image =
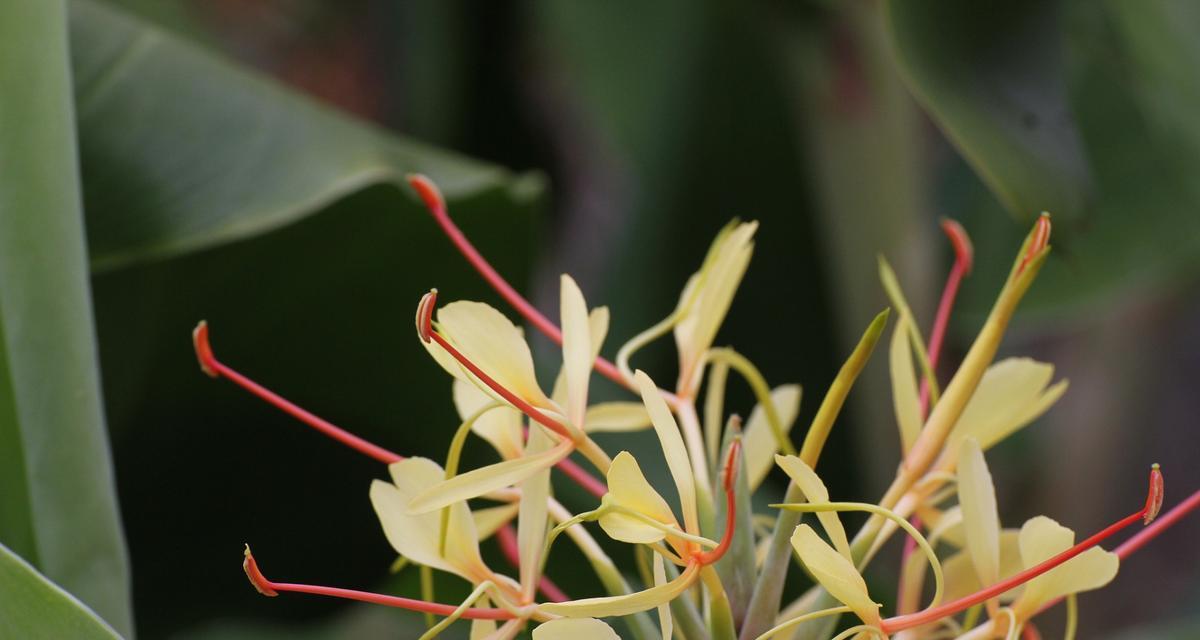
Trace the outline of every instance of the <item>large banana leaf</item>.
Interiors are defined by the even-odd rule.
[[[62,0],[0,2],[0,222],[0,539],[45,574],[91,607],[126,635],[132,632],[126,557],[113,483],[97,367],[73,125],[65,6]],[[46,625],[69,624],[50,615],[62,605],[57,601],[29,602],[45,589],[36,585],[23,592],[29,567],[17,567],[5,551],[11,579],[0,574],[0,627],[10,620],[10,612],[25,611],[11,621],[19,629],[32,630],[30,612],[46,614]],[[9,637],[69,637],[47,627],[38,633],[0,634]]]
[[[53,583],[5,546],[0,545],[0,638],[57,638],[77,640],[120,640],[120,636],[83,603]]]

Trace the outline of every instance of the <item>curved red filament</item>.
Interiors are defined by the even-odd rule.
[[[452,605],[361,591],[314,585],[272,582],[263,575],[247,546],[244,556],[243,567],[252,585],[263,595],[274,597],[280,592],[304,593],[359,601],[445,616],[451,615],[459,608]],[[508,620],[517,618],[514,614],[506,610],[490,608],[467,608],[460,617],[468,619]]]
[[[726,494],[726,515],[725,530],[718,546],[709,551],[695,554],[696,560],[702,565],[709,565],[720,560],[729,548],[736,530],[736,485],[737,463],[740,456],[741,446],[741,439],[733,439],[728,452],[723,474],[724,478],[723,487]]]

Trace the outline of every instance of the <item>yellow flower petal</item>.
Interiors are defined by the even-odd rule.
[[[520,582],[523,596],[530,599],[534,596],[541,571],[542,552],[548,525],[548,499],[550,495],[550,469],[547,467],[534,473],[520,483],[521,497],[519,504],[518,529],[519,566]],[[534,428],[529,430],[529,438],[526,450],[530,456],[550,450],[555,443],[541,428]]]
[[[761,484],[774,464],[774,456],[778,451],[778,442],[770,427],[764,407],[760,404],[755,406],[746,423],[742,442],[748,483],[752,491]],[[785,435],[791,431],[799,410],[802,392],[800,385],[782,385],[771,391],[771,400],[781,421]]]
[[[475,619],[471,623],[469,640],[485,640],[491,635],[496,633],[497,629],[496,621]],[[476,602],[475,606],[482,608],[489,608],[492,606],[489,598],[485,594]]]
[[[836,599],[852,609],[864,623],[875,625],[880,624],[879,605],[871,599],[864,580],[853,564],[836,551],[817,535],[810,526],[801,523],[792,535],[791,542],[804,564],[816,580]]]
[[[518,504],[510,503],[492,507],[473,510],[472,515],[479,540],[486,540],[500,528],[512,520],[518,513]]]
[[[415,496],[407,505],[410,513],[419,514],[442,508],[448,505],[478,497],[489,492],[516,484],[541,470],[549,468],[567,456],[573,450],[570,444],[565,442],[548,450],[476,469],[430,486]]]
[[[444,558],[439,552],[440,512],[434,512],[415,515],[409,513],[407,506],[412,497],[441,482],[444,476],[444,470],[433,461],[423,458],[409,458],[389,466],[394,483],[376,480],[371,484],[370,497],[388,540],[397,553],[417,563],[454,573],[475,582],[482,564],[479,553],[475,525],[465,501],[451,506]]]
[[[950,556],[942,562],[942,566],[946,588],[942,601],[949,602],[971,594],[983,588],[969,552],[963,551]],[[1003,529],[1000,534],[1000,577],[1007,577],[1016,574],[1024,568],[1021,559],[1019,545],[1019,529]],[[1005,603],[1015,601],[1023,592],[1024,586],[1003,593],[998,599]]]
[[[588,323],[591,347],[591,356],[590,361],[594,362],[599,355],[602,345],[607,333],[609,320],[609,310],[605,307],[597,307],[588,314]],[[552,393],[552,399],[558,406],[566,406],[568,402],[567,391],[566,367],[564,365],[556,378]]]
[[[808,503],[826,503],[830,501],[827,489],[815,471],[796,456],[775,455],[775,460],[804,494]],[[852,561],[852,555],[846,533],[836,512],[817,512],[816,516],[832,541],[835,549],[848,561]]]
[[[478,418],[471,427],[472,431],[495,448],[502,458],[509,459],[519,457],[523,450],[523,413],[507,406],[490,410]],[[456,378],[453,383],[452,396],[460,419],[465,420],[488,404],[495,402],[493,398],[479,389],[472,383]]]
[[[648,375],[639,370],[634,375],[659,440],[668,466],[677,488],[687,532],[699,536],[699,525],[695,492],[695,482],[689,458],[677,424],[658,388]]]
[[[967,437],[959,448],[958,471],[958,492],[966,538],[966,545],[981,582],[986,587],[999,581],[1000,559],[1000,524],[993,481],[979,444],[973,437]]]
[[[651,421],[643,403],[636,402],[610,402],[595,404],[588,408],[586,413],[585,424],[586,431],[590,433],[603,432],[625,432],[642,430],[651,427]]]
[[[621,640],[611,627],[602,621],[591,618],[565,618],[550,621],[543,623],[533,630],[533,640]]]
[[[1067,383],[1062,381],[1048,388],[1054,372],[1054,366],[1027,358],[1008,358],[994,364],[987,369],[952,432],[950,437],[955,443],[968,436],[975,437],[984,451],[1040,416],[1066,391]]]
[[[1108,584],[1116,575],[1119,567],[1119,557],[1098,547],[1093,547],[1052,570],[1030,581],[1018,606],[1021,612],[1032,612],[1049,602],[1066,595],[1096,589]],[[1070,548],[1075,542],[1075,533],[1048,517],[1038,516],[1027,521],[1020,531],[1020,548],[1022,561],[1027,569],[1032,567]]]
[[[635,458],[628,452],[622,451],[613,460],[607,475],[609,493],[604,497],[606,501],[645,515],[664,524],[677,526],[675,518],[666,502],[646,480]],[[611,538],[630,543],[651,543],[665,538],[664,532],[629,516],[617,513],[608,513],[599,518],[599,524]]]
[[[563,369],[566,381],[567,397],[566,407],[568,420],[574,425],[581,428],[583,424],[587,401],[589,379],[593,360],[588,313],[585,300],[578,286],[571,277],[563,273],[561,277],[560,298],[561,316],[563,336]]]
[[[908,334],[907,318],[902,314],[894,330],[890,346],[890,370],[894,410],[901,437],[902,450],[907,453],[919,435],[922,425],[919,398],[919,392]]]
[[[660,622],[661,634],[663,639],[668,640],[673,637],[673,621],[669,601],[658,605],[658,614]],[[653,573],[654,583],[656,587],[667,584],[663,555],[655,553],[654,556]]]
[[[534,371],[532,356],[521,331],[503,314],[486,304],[469,301],[457,301],[440,308],[437,313],[439,331],[465,356],[502,386],[533,405],[543,407],[549,406],[549,401],[538,385]],[[453,375],[481,386],[455,362],[455,368],[447,370]],[[483,389],[491,396],[490,389]]]
[[[686,314],[675,326],[674,333],[680,357],[680,389],[699,383],[698,368],[702,365],[704,354],[712,344],[728,310],[753,253],[753,236],[757,228],[756,221],[728,226],[722,230],[714,241],[700,271],[690,281],[681,298],[681,304],[691,296],[692,302]]]
[[[635,593],[617,596],[590,598],[558,603],[546,603],[538,606],[539,611],[547,614],[575,618],[622,616],[654,608],[663,603],[668,603],[685,592],[694,583],[699,571],[699,565],[691,564],[675,579],[670,582]]]

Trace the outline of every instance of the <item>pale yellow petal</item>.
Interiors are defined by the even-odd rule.
[[[757,228],[757,222],[749,222],[726,228],[717,236],[699,273],[694,276],[684,294],[695,296],[687,313],[676,326],[674,331],[680,358],[680,383],[691,386],[698,383],[697,369],[701,365],[705,351],[711,346],[730,306],[753,253],[753,236]]]
[[[694,583],[700,567],[692,563],[677,578],[665,584],[630,594],[615,596],[582,599],[560,603],[546,603],[538,606],[538,610],[547,614],[575,618],[621,616],[648,610],[669,602],[684,593]]]
[[[541,624],[533,630],[533,640],[621,640],[615,631],[608,625],[602,621],[591,618],[564,618],[549,621]]]
[[[961,507],[957,505],[939,513],[934,517],[921,516],[929,530],[928,539],[930,543],[944,542],[961,549],[966,547],[966,536],[963,524],[963,516]]]
[[[755,406],[745,424],[743,440],[743,449],[748,483],[752,491],[758,487],[767,476],[774,464],[774,456],[778,451],[778,441],[770,427],[764,407],[760,404]],[[788,384],[777,387],[771,393],[771,400],[781,421],[785,436],[790,431],[798,415],[802,391],[800,386]]]
[[[566,381],[567,397],[567,417],[573,425],[582,428],[587,401],[588,385],[593,361],[588,312],[582,292],[571,277],[563,273],[561,277],[560,300],[563,340],[563,369]]]
[[[658,605],[658,614],[660,622],[661,635],[664,640],[669,640],[673,635],[673,620],[669,601]],[[663,555],[655,553],[654,557],[653,572],[654,586],[661,586],[667,584]]]
[[[607,307],[597,307],[588,314],[588,324],[592,349],[591,358],[592,363],[599,356],[602,345],[607,333],[609,322],[609,312]],[[566,367],[562,367],[556,378],[552,393],[552,399],[557,405],[565,407],[568,403],[566,379]]]
[[[814,578],[836,599],[849,607],[865,624],[880,624],[879,605],[870,598],[865,581],[852,563],[836,551],[816,534],[809,525],[801,524],[796,529],[791,539],[791,543]]]
[[[484,640],[489,636],[496,633],[497,629],[496,621],[475,619],[471,623],[469,640]],[[475,606],[482,608],[490,608],[491,604],[490,600],[485,594],[476,602]]]
[[[677,488],[687,532],[699,535],[699,526],[695,489],[695,481],[687,452],[677,424],[658,388],[648,375],[639,370],[634,374],[644,402],[660,442],[667,464]]]
[[[776,462],[804,494],[808,503],[826,503],[830,501],[828,490],[814,470],[796,456],[775,455]],[[853,560],[846,533],[837,512],[817,512],[816,516],[832,541],[835,549],[848,561]]]
[[[1065,380],[1047,389],[1055,371],[1052,365],[1027,358],[1007,358],[988,367],[950,436],[956,443],[969,436],[975,437],[984,451],[1044,413],[1066,390]]]
[[[902,450],[907,453],[919,435],[922,425],[919,397],[919,392],[912,355],[906,318],[902,314],[894,330],[890,346],[890,370],[894,410],[901,437]]]
[[[649,416],[643,403],[618,401],[594,404],[587,409],[585,420],[586,431],[590,433],[601,432],[625,432],[642,430],[652,426]]]
[[[531,600],[535,593],[541,570],[542,553],[548,525],[548,500],[550,496],[550,468],[546,467],[534,473],[520,483],[521,497],[519,504],[518,528],[519,572],[522,595]],[[550,450],[554,445],[554,441],[541,428],[532,428],[529,432],[529,437],[526,449],[528,455],[534,455]]]
[[[613,460],[607,475],[609,490],[604,501],[638,512],[666,525],[677,526],[675,518],[666,502],[646,480],[635,458],[623,450]],[[599,518],[599,524],[612,539],[633,543],[648,543],[660,540],[666,536],[662,531],[629,516],[617,513],[608,513]]]
[[[370,497],[388,540],[396,552],[414,562],[454,573],[470,579],[482,565],[478,548],[478,538],[474,522],[465,502],[451,506],[444,558],[439,552],[440,512],[413,515],[408,512],[407,506],[412,497],[439,483],[445,475],[443,469],[432,461],[424,458],[409,458],[389,466],[394,482],[373,481],[370,491]]]
[[[1020,602],[1023,611],[1035,610],[1044,604],[1066,595],[1100,588],[1107,584],[1116,576],[1119,566],[1119,558],[1114,554],[1098,547],[1093,547],[1052,570],[1030,581]],[[1027,569],[1032,567],[1070,548],[1076,542],[1074,533],[1048,517],[1038,516],[1027,521],[1020,531],[1020,546],[1022,561]]]
[[[523,450],[522,434],[523,414],[518,410],[506,406],[490,410],[475,420],[471,428],[474,433],[492,445],[503,458],[508,459],[519,457]],[[469,382],[456,378],[453,383],[453,399],[460,419],[465,420],[488,404],[495,402],[493,398]]]
[[[426,513],[456,503],[478,497],[489,492],[516,484],[541,470],[549,468],[567,456],[572,449],[569,443],[563,443],[549,450],[479,468],[440,482],[417,494],[408,504],[410,513]]]
[[[468,301],[457,301],[440,308],[437,313],[438,330],[465,356],[503,387],[536,406],[546,406],[550,403],[537,384],[531,353],[520,329],[499,311],[483,303]],[[458,375],[457,377],[470,380],[468,376]]]
[[[982,584],[988,587],[999,580],[1000,558],[1000,524],[993,481],[979,444],[973,437],[967,437],[959,448],[958,471],[958,494],[961,508],[967,548]]]
[[[943,602],[950,602],[971,594],[983,588],[979,581],[978,575],[969,552],[963,551],[950,556],[942,562],[942,566],[946,588],[943,597]],[[1023,569],[1019,546],[1019,529],[1004,529],[1000,535],[1000,576],[1004,578],[1014,575]],[[998,599],[1005,604],[1016,600],[1023,592],[1023,586],[1003,593]]]
[[[478,538],[483,541],[488,538],[500,528],[517,516],[518,512],[518,504],[510,503],[492,507],[472,510],[472,514]]]

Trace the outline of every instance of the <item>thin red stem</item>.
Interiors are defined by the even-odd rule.
[[[884,620],[881,625],[881,629],[888,634],[929,623],[957,613],[996,597],[1033,579],[1061,565],[1127,527],[1143,519],[1150,512],[1152,500],[1148,499],[1146,504],[1136,512],[1122,519],[1067,550],[1035,566],[1018,573],[996,584],[954,601],[915,613],[892,617]],[[1161,475],[1156,465],[1151,472],[1151,487],[1150,494],[1153,495],[1156,485],[1161,486]]]
[[[209,341],[207,324],[202,320],[193,331],[194,348],[202,370],[211,377],[218,378],[223,377],[327,436],[353,449],[385,464],[389,464],[405,459],[399,455],[352,434],[292,403],[222,363],[214,357]]]
[[[500,296],[534,327],[559,345],[563,342],[562,332],[558,326],[551,321],[513,288],[484,258],[451,219],[443,197],[436,185],[426,176],[416,174],[408,176],[408,182],[416,191],[439,226],[467,261]],[[614,364],[598,356],[593,366],[599,373],[627,389],[634,390],[632,385],[627,381]]]
[[[739,438],[732,441],[728,454],[724,471],[724,490],[726,494],[726,515],[725,530],[718,546],[709,551],[696,554],[697,561],[702,565],[708,565],[719,561],[730,547],[736,530],[736,484],[737,462],[741,449],[741,442]]]
[[[602,498],[607,492],[607,486],[573,461],[568,458],[563,458],[556,466],[558,470],[568,477],[573,480],[583,488],[597,498]]]
[[[511,524],[506,524],[496,531],[496,538],[502,552],[510,564],[515,567],[520,567],[520,559],[519,544],[517,534]],[[550,602],[564,602],[570,599],[558,586],[544,575],[539,578],[538,589]]]
[[[243,566],[253,586],[261,593],[268,596],[276,596],[280,592],[304,593],[359,601],[445,616],[451,615],[459,608],[452,605],[361,591],[314,585],[272,582],[262,574],[248,548],[247,547]],[[515,615],[507,610],[491,608],[467,608],[460,617],[468,619],[506,620],[516,619]]]
[[[1114,551],[1122,560],[1138,550],[1187,515],[1200,506],[1200,489],[1177,505],[1120,545]]]

